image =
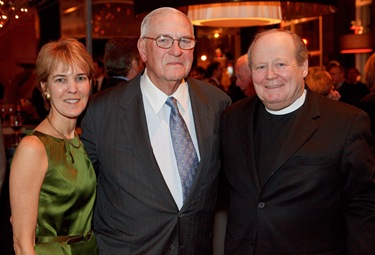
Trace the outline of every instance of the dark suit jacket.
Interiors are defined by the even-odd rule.
[[[338,90],[339,94],[340,92],[341,97],[339,101],[350,104],[354,105],[362,98],[366,95],[370,93],[369,89],[368,88],[365,84],[361,83],[353,84],[346,82],[344,82],[340,88]]]
[[[370,132],[368,115],[357,108],[314,94],[309,91],[305,103],[298,111],[295,124],[285,136],[285,143],[279,148],[279,152],[269,164],[272,170],[262,187],[260,185],[254,155],[254,136],[267,134],[253,134],[255,104],[262,104],[258,98],[253,99],[249,98],[232,105],[224,114],[222,131],[223,165],[229,185],[230,193],[229,215],[225,243],[226,254],[273,254],[375,254],[375,186],[373,180],[375,168],[374,139]]]
[[[230,98],[224,93],[212,85],[193,79],[188,80],[190,96],[201,159],[198,168],[196,178],[188,197],[180,211],[179,211],[162,175],[153,153],[149,137],[140,87],[140,74],[133,80],[119,84],[112,89],[107,90],[95,97],[90,102],[82,123],[82,140],[98,174],[97,199],[94,218],[94,226],[101,254],[184,254],[193,255],[200,254],[204,255],[211,254],[212,248],[213,217],[216,199],[218,175],[220,166],[220,155],[219,130],[221,113],[230,104]]]
[[[371,127],[372,133],[375,137],[375,93],[373,92],[369,94],[360,99],[357,103],[356,106],[367,112],[370,118],[371,122]]]
[[[99,92],[98,90],[98,86],[97,81],[93,80],[92,83],[93,83],[91,89],[91,94],[90,92],[91,96],[93,94],[95,94]],[[100,91],[104,89],[105,88],[106,88],[108,80],[106,77],[104,77],[101,84],[100,89]]]
[[[119,83],[124,82],[124,79],[111,77],[107,79],[105,84],[102,85],[101,90],[102,91],[104,90],[115,86]]]

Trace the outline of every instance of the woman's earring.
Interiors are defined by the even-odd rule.
[[[47,91],[45,94],[46,99],[49,101],[51,97],[49,93]]]

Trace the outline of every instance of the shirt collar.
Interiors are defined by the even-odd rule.
[[[146,96],[156,114],[161,110],[169,96],[156,87],[149,78],[147,74],[147,69],[142,74],[140,82],[142,91],[144,96]],[[188,104],[188,90],[187,81],[183,80],[176,91],[170,96],[175,98],[179,102],[179,111],[186,111]]]
[[[275,115],[283,115],[288,114],[292,112],[293,112],[298,109],[304,104],[306,96],[306,89],[305,89],[302,95],[289,106],[281,110],[276,111],[268,109],[265,107],[268,113]]]
[[[121,79],[126,81],[130,81],[129,80],[127,77],[121,76],[112,76],[112,78]]]

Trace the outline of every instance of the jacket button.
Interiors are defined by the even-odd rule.
[[[265,203],[264,202],[260,202],[259,204],[258,202],[258,208],[262,209],[263,208],[265,207]]]

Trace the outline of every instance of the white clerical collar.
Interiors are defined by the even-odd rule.
[[[288,114],[292,112],[293,112],[298,109],[304,104],[306,96],[306,89],[305,89],[302,95],[289,106],[283,109],[276,111],[269,109],[266,108],[268,107],[265,107],[266,111],[270,113],[270,114],[277,115],[283,115]]]

